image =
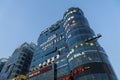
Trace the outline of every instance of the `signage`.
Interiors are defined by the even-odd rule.
[[[76,74],[84,72],[84,68],[80,67],[72,71],[70,75],[63,78],[58,79],[60,80],[71,80],[71,77],[75,76]]]
[[[53,35],[49,37],[47,41],[41,44],[40,47],[46,44],[55,38],[56,38],[56,35],[54,33]]]
[[[71,74],[72,77],[79,73],[84,72],[84,68],[80,67],[81,68],[78,68],[72,71]]]
[[[64,38],[64,36],[62,35],[58,37],[54,34],[55,35],[50,36],[47,40],[47,41],[41,44],[40,46],[42,50],[46,50],[47,47],[52,46],[57,42],[58,42]]]
[[[33,73],[29,74],[29,78],[31,78],[35,76],[43,73],[48,71],[52,69],[52,66],[48,66],[48,67],[42,69]]]

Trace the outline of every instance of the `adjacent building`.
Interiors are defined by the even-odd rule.
[[[35,46],[35,44],[33,43],[29,44],[25,42],[24,44],[23,44],[15,50],[10,58],[5,64],[1,72],[0,76],[0,80],[11,80],[11,79],[20,75],[26,75],[29,69],[29,67],[33,54]]]
[[[98,38],[102,36],[100,35],[95,35],[94,31],[91,29],[89,24],[87,20],[84,15],[83,11],[81,9],[72,7],[73,8],[68,9],[64,14],[63,19],[62,19],[58,21],[50,27],[41,32],[41,33],[38,39],[37,46],[35,49],[29,72],[27,79],[30,80],[118,80],[109,61],[105,51],[103,49],[99,44],[97,41]]]
[[[1,72],[1,71],[4,65],[7,61],[7,59],[5,58],[1,58],[0,61],[0,74]]]

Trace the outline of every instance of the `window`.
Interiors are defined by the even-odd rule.
[[[22,68],[19,64],[18,67],[20,70]]]
[[[16,71],[17,75],[20,71],[18,70]]]
[[[71,36],[71,35],[70,33],[68,36],[68,40]]]
[[[67,35],[70,31],[70,29],[68,27],[66,34]]]
[[[11,65],[10,65],[8,66],[7,67],[5,73],[8,71]]]
[[[17,77],[17,75],[13,76],[16,77]]]

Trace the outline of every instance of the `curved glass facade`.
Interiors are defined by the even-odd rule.
[[[67,40],[68,41],[66,41],[71,52],[73,49],[73,53],[68,57],[70,68],[72,72],[73,75],[72,76],[74,80],[117,80],[117,79],[113,70],[112,71],[112,67],[110,65],[110,61],[109,63],[108,57],[105,52],[98,43],[96,39],[94,39],[94,35],[95,35],[93,31],[90,28],[87,20],[84,16],[83,11],[78,8],[71,8],[65,13],[64,18],[64,24]],[[79,72],[79,68],[81,68],[84,70]],[[84,40],[88,39],[91,38],[91,39],[92,40],[86,41]],[[93,40],[92,38],[90,37],[93,37]],[[77,67],[78,69],[78,70],[76,69]]]
[[[95,35],[93,30],[91,29],[87,20],[84,15],[84,14],[81,9],[77,8],[69,8],[64,14],[64,15],[63,19],[58,21],[50,27],[41,32],[40,37],[39,35],[37,46],[34,52],[33,58],[31,63],[30,70],[28,76],[28,80],[117,80],[117,78],[112,68],[108,59],[108,57],[103,49],[99,44],[96,39],[100,37],[100,35]],[[46,76],[47,74],[47,78]]]

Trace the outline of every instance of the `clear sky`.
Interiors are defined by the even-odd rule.
[[[23,43],[26,42],[32,42],[37,43],[37,40],[41,31],[48,27],[54,23],[58,20],[62,18],[64,13],[68,8],[73,7],[78,7],[82,9],[89,22],[91,27],[95,32],[97,35],[97,33],[101,33],[103,36],[99,41],[101,45],[105,50],[116,73],[118,78],[120,79],[120,33],[120,0],[0,0],[0,58],[6,58],[12,54],[15,49]]]

